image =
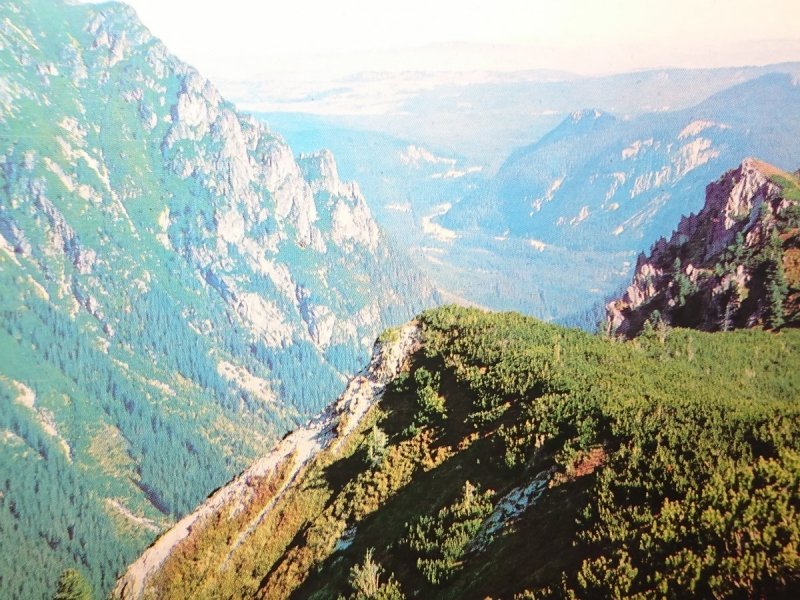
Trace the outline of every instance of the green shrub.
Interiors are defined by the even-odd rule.
[[[468,545],[477,533],[483,520],[492,512],[491,491],[481,493],[479,488],[466,481],[460,497],[452,504],[443,508],[434,516],[422,516],[408,526],[405,543],[418,554],[417,567],[430,583],[436,585],[446,582],[458,571]]]
[[[379,564],[373,560],[374,549],[369,549],[366,553],[363,563],[354,565],[350,572],[349,583],[353,591],[347,600],[404,600],[405,597],[393,575],[384,583],[380,582],[384,570]]]
[[[416,424],[421,425],[434,424],[446,419],[446,410],[444,402],[444,397],[439,394],[440,378],[439,373],[432,373],[423,367],[419,367],[414,374],[414,380],[417,388],[416,397],[418,407],[418,411],[414,419]]]
[[[57,590],[54,596],[54,600],[92,600],[94,596],[91,587],[82,574],[78,571],[74,569],[68,569],[63,571],[58,581]]]

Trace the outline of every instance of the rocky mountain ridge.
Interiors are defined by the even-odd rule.
[[[683,218],[669,240],[661,238],[653,245],[649,256],[639,255],[633,280],[623,297],[607,304],[607,327],[611,333],[628,337],[640,332],[645,323],[689,326],[711,331],[759,325],[776,327],[796,321],[798,284],[797,260],[800,254],[798,177],[758,160],[749,158],[706,187],[705,204],[701,211]]]
[[[386,333],[372,364],[386,366],[354,379],[335,407],[276,446],[275,450],[213,496],[188,521],[169,532],[131,566],[116,588],[116,597],[129,599],[177,597],[300,599],[325,598],[579,598],[651,596],[701,597],[756,596],[788,598],[798,590],[797,447],[800,330],[707,333],[678,328],[626,342],[543,323],[512,313],[496,313],[450,306],[424,312],[406,327]]]
[[[229,557],[261,523],[272,508],[278,503],[288,487],[297,485],[307,464],[325,449],[335,453],[360,425],[365,414],[377,402],[385,387],[405,366],[411,355],[419,349],[420,333],[418,324],[412,322],[396,330],[392,341],[376,342],[371,361],[363,371],[350,380],[344,393],[318,416],[302,427],[293,431],[285,437],[265,456],[259,459],[232,481],[215,492],[198,508],[161,536],[120,578],[114,591],[114,597],[129,600],[137,600],[142,597],[160,568],[172,553],[177,553],[179,544],[191,547],[194,537],[202,536],[204,528],[213,527],[215,520],[237,520],[242,513],[247,513],[266,485],[271,491],[270,501],[262,507],[229,548]]]
[[[597,109],[577,111],[535,142],[512,153],[497,172],[432,221],[449,232],[451,238],[434,257],[445,266],[431,271],[437,280],[452,281],[458,273],[461,279],[444,287],[483,305],[503,310],[514,309],[542,318],[593,328],[602,317],[602,306],[631,280],[638,253],[650,247],[660,237],[667,235],[682,216],[702,209],[703,197],[696,192],[726,169],[752,155],[784,169],[792,168],[800,150],[800,87],[795,73],[772,73],[734,85],[689,108],[672,111],[655,111],[629,118]],[[488,263],[506,266],[502,276],[481,268]],[[471,269],[457,268],[469,260]]]

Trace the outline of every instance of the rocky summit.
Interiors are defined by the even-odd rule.
[[[776,328],[797,322],[800,315],[800,184],[797,174],[788,173],[761,161],[750,158],[706,187],[705,205],[699,213],[683,218],[669,240],[662,238],[655,243],[648,257],[640,254],[632,282],[622,297],[609,303],[607,309],[607,326],[610,333],[630,337],[641,331],[644,326],[671,325],[714,331],[745,327],[764,326]]]

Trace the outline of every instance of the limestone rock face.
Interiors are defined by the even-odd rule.
[[[795,176],[756,159],[748,157],[737,167],[706,187],[705,205],[699,213],[682,218],[669,240],[661,238],[652,246],[650,256],[640,255],[632,281],[623,296],[607,304],[607,327],[610,332],[627,337],[637,334],[646,322],[654,317],[667,323],[715,330],[764,323],[768,316],[766,289],[771,261],[779,261],[781,269],[797,238],[797,225],[789,214],[798,201],[790,190],[797,184]],[[768,248],[773,237],[777,240],[774,251]]]

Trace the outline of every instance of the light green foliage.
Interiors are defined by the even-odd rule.
[[[722,597],[734,591],[744,597],[764,597],[777,586],[796,584],[800,563],[800,528],[797,524],[800,486],[800,463],[796,452],[788,450],[773,458],[759,458],[751,465],[725,457],[709,472],[697,473],[697,480],[676,481],[667,476],[666,496],[652,505],[653,513],[642,512],[641,507],[620,505],[612,496],[622,490],[653,489],[653,483],[643,481],[643,474],[629,467],[614,466],[602,475],[597,508],[599,522],[587,532],[587,538],[596,542],[613,542],[611,554],[584,561],[577,581],[582,593],[590,596],[622,593],[626,595],[651,589],[663,597],[683,596]]]
[[[555,596],[575,594],[581,597],[709,597],[736,592],[756,598],[795,587],[800,580],[800,520],[796,517],[800,504],[800,379],[797,373],[800,337],[753,332],[708,335],[674,328],[666,338],[643,337],[626,344],[612,344],[593,337],[532,323],[514,315],[486,315],[452,306],[424,314],[428,351],[442,357],[479,396],[511,400],[502,418],[513,423],[503,429],[507,461],[519,466],[545,438],[558,450],[558,461],[566,466],[594,443],[614,448],[582,508],[576,548],[587,556],[564,573],[565,583],[552,582]],[[536,361],[514,367],[515,355],[523,349],[551,347],[558,338],[563,358],[522,387],[518,377],[536,370]]]
[[[439,394],[440,376],[438,373],[432,373],[423,367],[421,367],[414,372],[414,380],[416,387],[416,396],[419,409],[415,418],[415,424],[420,426],[439,422],[447,418],[444,402],[444,398]]]
[[[399,328],[393,327],[385,330],[381,333],[378,339],[381,343],[390,343],[398,341],[400,337],[400,332]]]
[[[374,467],[379,465],[383,460],[388,450],[388,436],[376,423],[373,427],[366,440],[367,447],[366,456],[366,461],[368,465]]]
[[[483,520],[491,513],[493,506],[491,499],[494,494],[490,491],[481,493],[480,489],[466,481],[460,497],[433,516],[424,515],[409,525],[405,542],[418,556],[416,563],[418,568],[430,583],[436,585],[444,583],[455,575],[458,571],[468,545],[478,531]]]
[[[366,554],[362,563],[354,565],[350,572],[349,583],[353,591],[347,600],[401,600],[405,598],[397,581],[391,575],[385,583],[380,581],[384,570],[373,558],[374,549],[369,549]]]
[[[68,569],[63,572],[58,581],[56,592],[52,600],[93,600],[94,597],[90,585],[79,571],[72,569]]]
[[[671,327],[666,336],[643,336],[624,343],[536,321],[517,314],[493,314],[457,307],[444,307],[421,315],[423,347],[410,361],[410,376],[398,377],[342,450],[320,455],[220,570],[239,529],[222,519],[208,528],[208,538],[192,540],[169,586],[159,587],[153,597],[186,597],[192,589],[210,595],[324,600],[356,593],[349,576],[351,564],[367,591],[385,584],[387,572],[407,594],[419,598],[634,598],[795,597],[800,587],[800,331],[784,328],[777,333],[754,329],[712,334]],[[409,438],[406,431],[419,414],[418,385],[430,385],[445,401],[448,419],[422,426]],[[376,466],[364,465],[363,451],[376,425],[388,436],[386,457]],[[267,495],[236,519],[246,528],[271,497]],[[539,497],[521,495],[533,481],[544,482]],[[365,562],[368,548],[377,549]]]
[[[800,179],[795,175],[786,174],[789,176],[777,175],[772,175],[771,180],[781,186],[783,192],[783,196],[787,199],[796,202],[800,202]]]

